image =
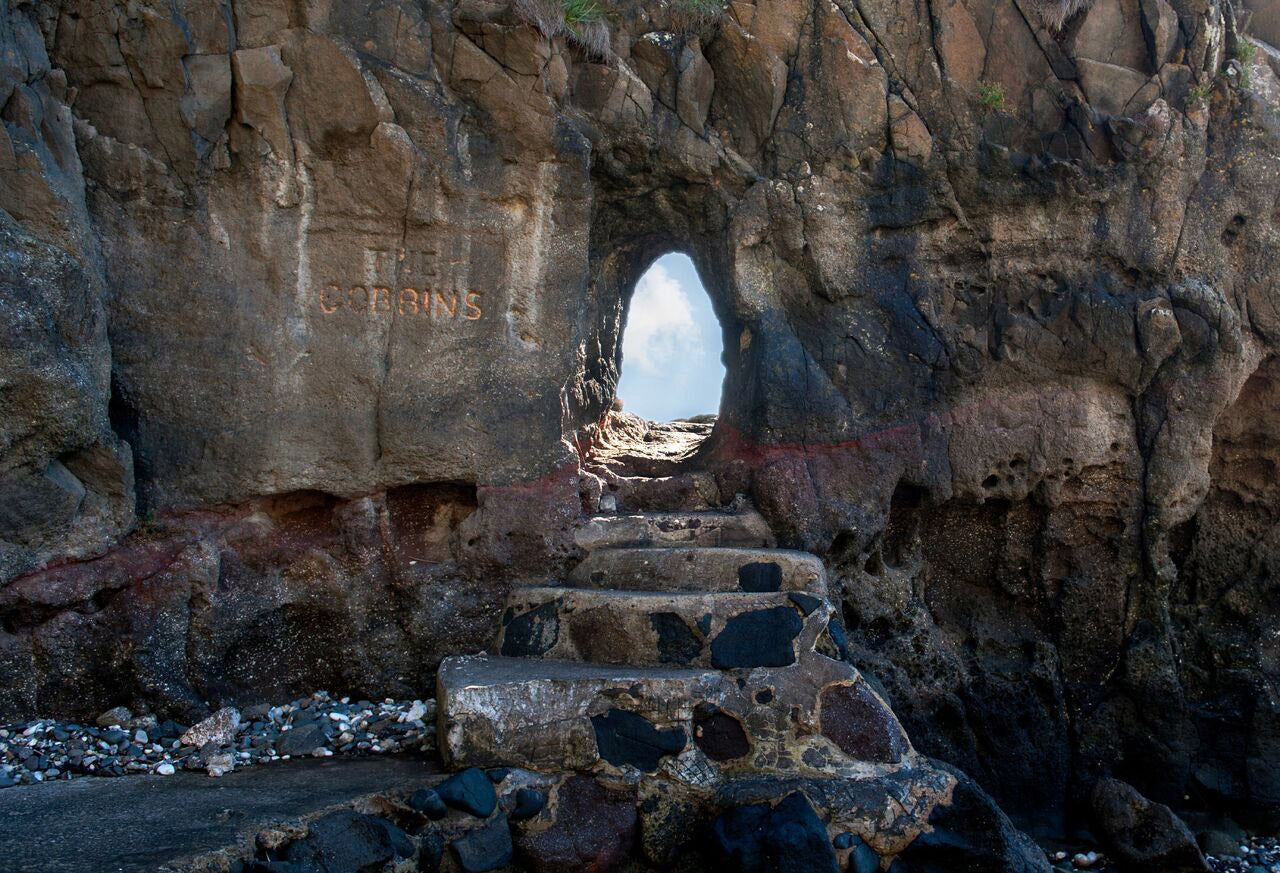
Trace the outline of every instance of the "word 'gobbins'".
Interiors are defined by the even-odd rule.
[[[323,313],[329,315],[345,309],[358,314],[374,316],[395,311],[404,316],[420,316],[436,320],[461,319],[476,321],[482,317],[481,294],[475,291],[446,293],[404,286],[397,290],[384,286],[370,286],[356,285],[346,289],[331,283],[320,292],[319,305]]]

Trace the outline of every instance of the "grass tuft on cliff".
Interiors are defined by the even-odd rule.
[[[1068,20],[1078,13],[1093,5],[1094,0],[1029,0],[1028,4],[1038,18],[1050,31],[1055,33],[1059,32]]]
[[[591,55],[601,58],[611,57],[609,21],[614,12],[610,0],[516,0],[516,11],[521,18],[550,39],[562,35]],[[719,17],[726,10],[727,0],[669,0],[675,28],[684,32],[696,30]]]
[[[988,111],[1001,112],[1005,110],[1005,96],[1002,89],[999,85],[982,82],[979,86],[979,103]]]

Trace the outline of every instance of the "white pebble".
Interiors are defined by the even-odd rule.
[[[167,762],[159,765],[155,770],[156,774],[163,776],[169,776],[175,774],[175,769],[173,765]]]

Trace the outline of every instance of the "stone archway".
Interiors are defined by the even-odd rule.
[[[622,344],[622,364],[614,408],[656,422],[688,421],[710,425],[719,411],[724,379],[722,328],[694,264],[686,255],[677,251],[664,254],[648,267],[633,290],[626,310]]]

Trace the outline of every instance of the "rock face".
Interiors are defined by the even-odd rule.
[[[884,692],[918,750],[956,763],[1013,811],[1051,831],[1087,806],[1091,785],[1113,772],[1156,801],[1280,809],[1280,713],[1274,703],[1280,375],[1280,99],[1265,0],[1252,0],[1256,38],[1240,33],[1232,6],[1215,0],[1069,3],[743,0],[704,16],[684,4],[617,0],[606,27],[566,29],[558,4],[498,1],[335,3],[24,0],[2,6],[0,41],[0,714],[94,714],[119,703],[193,715],[320,687],[400,694],[427,686],[441,658],[485,646],[509,588],[571,573],[586,507],[720,509],[749,492],[780,545],[818,554],[842,603],[851,656]],[[723,327],[727,374],[720,416],[692,471],[660,455],[631,475],[590,462],[591,446],[608,442],[627,299],[653,257],[676,248],[695,258]],[[632,631],[662,637],[671,659],[714,663],[661,609]],[[550,598],[520,615],[562,615]]]

